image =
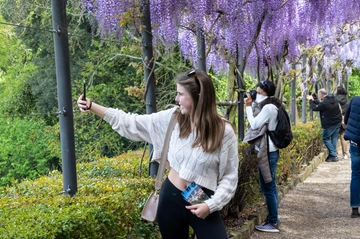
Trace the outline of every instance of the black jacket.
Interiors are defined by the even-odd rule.
[[[310,100],[310,108],[314,111],[319,111],[320,113],[320,119],[322,127],[322,128],[326,129],[327,128],[341,123],[342,122],[342,118],[339,104],[334,95],[329,94],[320,102],[317,100]]]
[[[344,121],[347,126],[345,130],[344,139],[353,141],[360,145],[360,96],[355,96],[351,101],[344,117]]]
[[[346,111],[350,101],[349,100],[347,96],[348,95],[339,95],[341,94],[335,96],[335,97],[340,104],[342,109],[342,115],[345,115]]]

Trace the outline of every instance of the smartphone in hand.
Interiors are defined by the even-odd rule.
[[[83,86],[83,100],[87,101],[86,100],[86,81],[84,81]]]

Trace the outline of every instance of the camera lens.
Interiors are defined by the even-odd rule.
[[[249,92],[245,92],[244,97],[245,98],[247,98],[247,94],[250,94],[251,99],[253,100],[257,99],[256,98],[257,93],[256,90],[250,90]]]

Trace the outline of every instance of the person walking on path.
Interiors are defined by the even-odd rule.
[[[350,206],[352,209],[351,217],[356,218],[360,216],[358,209],[360,205],[360,96],[356,96],[351,100],[347,110],[344,117],[344,122],[346,126],[344,137],[346,140],[350,140],[350,146],[351,168],[350,194]]]
[[[310,108],[314,111],[320,111],[320,117],[321,125],[323,129],[322,136],[323,141],[329,152],[326,162],[337,162],[338,160],[337,154],[336,150],[339,133],[342,121],[342,118],[340,109],[339,104],[334,95],[328,94],[326,90],[322,88],[318,92],[318,96],[321,101],[315,99],[310,95],[306,97],[310,102]]]
[[[77,101],[78,106],[82,112],[92,112],[105,120],[122,136],[134,141],[145,141],[151,143],[154,148],[153,159],[159,159],[161,153],[166,132],[171,119],[175,117],[176,124],[170,138],[169,149],[167,153],[169,173],[161,188],[157,213],[158,225],[163,239],[189,239],[189,226],[192,227],[198,239],[206,239],[211,238],[224,239],[228,238],[225,226],[219,212],[233,197],[237,188],[238,176],[238,142],[234,128],[228,121],[217,113],[215,89],[211,79],[206,72],[196,69],[182,74],[176,79],[177,94],[175,100],[180,105],[151,114],[139,115],[125,112],[119,109],[105,107],[92,101],[88,98],[84,99],[82,94]],[[203,202],[192,205],[182,197],[182,192],[193,182],[198,184],[210,198]]]
[[[344,116],[345,114],[350,101],[349,101],[347,92],[346,91],[343,86],[338,86],[335,93],[335,96],[341,107],[342,118],[344,119]],[[340,128],[339,135],[342,152],[343,159],[348,159],[349,157],[349,144],[344,138],[345,129],[342,124]]]
[[[250,126],[243,141],[246,142],[252,142],[252,140],[256,140],[254,143],[258,152],[257,156],[259,161],[259,174],[260,188],[265,197],[268,213],[266,220],[262,224],[255,226],[256,230],[267,232],[279,232],[278,207],[278,194],[276,182],[276,172],[279,155],[279,149],[274,144],[271,139],[267,134],[267,130],[275,130],[277,123],[278,108],[273,103],[281,103],[278,99],[274,97],[275,91],[275,86],[272,82],[267,80],[259,83],[256,90],[257,91],[255,103],[254,107],[252,107],[254,98],[253,100],[248,93],[245,101],[247,118],[249,122]]]

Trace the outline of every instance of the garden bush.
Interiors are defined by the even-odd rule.
[[[153,189],[154,179],[148,177],[148,164],[149,158],[146,154],[142,162],[143,151],[130,151],[114,158],[101,158],[88,162],[81,162],[77,164],[78,192],[72,197],[63,195],[62,174],[58,171],[53,171],[47,175],[34,180],[14,181],[11,186],[0,187],[0,238],[5,239],[25,238],[38,239],[86,239],[111,238],[156,239],[160,238],[158,227],[151,223],[142,220],[140,215],[143,205]],[[300,169],[302,165],[308,163],[313,156],[318,154],[322,148],[319,123],[315,121],[293,127],[294,140],[289,147],[282,149],[277,172],[278,184],[284,184]],[[246,154],[249,144],[239,142],[239,158],[240,162],[238,187],[235,196],[221,213],[226,223],[230,223],[229,218],[239,218],[243,210],[263,200],[258,183],[256,157]],[[231,226],[227,224],[229,230],[233,230]]]
[[[0,120],[0,145],[2,146],[0,152],[0,186],[9,185],[12,181],[16,180],[20,181],[25,178],[30,179],[34,179],[51,171],[60,168],[60,161],[61,155],[59,145],[60,143],[59,130],[57,126],[47,126],[43,120],[32,118],[4,118]]]
[[[78,164],[77,168],[78,184],[78,192],[72,197],[62,195],[62,176],[58,171],[54,171],[33,181],[26,180],[11,187],[2,187],[0,193],[0,238],[56,239],[72,238],[76,239],[85,238],[89,239],[110,238],[139,238],[154,239],[159,238],[158,228],[154,224],[143,221],[140,216],[141,210],[148,196],[153,189],[154,180],[146,177],[148,157],[144,159],[142,170],[139,172],[142,151],[129,152],[113,159],[102,158],[92,162]],[[138,176],[141,172],[142,177]]]

